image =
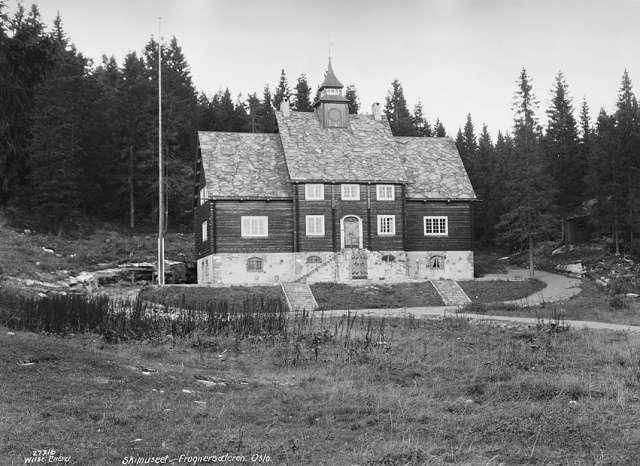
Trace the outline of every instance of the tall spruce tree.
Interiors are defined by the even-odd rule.
[[[352,84],[347,86],[345,94],[345,98],[347,99],[349,112],[351,114],[357,114],[359,110],[360,106],[359,100],[355,86]]]
[[[626,236],[631,244],[640,232],[640,221],[637,217],[640,212],[640,113],[638,103],[633,88],[629,73],[625,69],[620,85],[615,113],[617,141],[619,151],[617,155],[624,170],[621,176],[620,182],[623,186],[623,190],[621,202],[625,211],[625,217],[623,227],[626,231]]]
[[[413,121],[415,136],[428,137],[432,136],[432,130],[430,124],[424,116],[423,111],[423,107],[421,101],[418,101],[414,108],[412,121]]]
[[[593,156],[588,177],[589,184],[597,200],[594,219],[602,232],[611,232],[616,255],[620,253],[620,232],[625,219],[624,173],[625,169],[620,156],[620,150],[615,116],[607,114],[604,109],[600,110],[596,125],[597,130],[593,146]]]
[[[268,133],[272,133],[276,132],[276,121],[272,99],[271,93],[268,85],[265,85],[263,92],[263,99],[262,101],[263,109],[261,125],[264,132]]]
[[[388,93],[384,111],[390,124],[393,135],[398,136],[415,136],[415,130],[411,115],[408,109],[402,86],[397,78],[391,84],[391,88]]]
[[[436,122],[435,123],[433,132],[435,137],[446,137],[447,135],[445,127],[439,119],[440,118],[436,118]]]
[[[584,179],[586,172],[586,160],[581,156],[578,143],[578,135],[577,124],[573,114],[572,102],[568,92],[568,86],[561,71],[556,76],[552,94],[551,107],[547,110],[548,122],[545,143],[547,169],[549,170],[555,186],[556,197],[554,203],[559,208],[561,215],[565,216],[578,206],[584,201]]]
[[[298,79],[296,84],[295,91],[295,99],[293,107],[296,111],[303,112],[312,112],[313,110],[311,99],[311,88],[310,88],[305,74],[302,74]]]
[[[506,187],[505,197],[509,200],[498,227],[501,231],[501,238],[508,244],[528,249],[530,276],[534,275],[534,260],[533,251],[535,241],[548,237],[556,228],[551,212],[553,190],[548,174],[543,168],[537,121],[535,114],[537,103],[533,94],[531,81],[524,67],[518,78],[516,95],[514,101],[514,136],[515,156],[508,165],[510,177]]]
[[[90,153],[90,143],[87,139],[88,128],[97,111],[98,91],[97,83],[88,77],[88,61],[69,44],[63,33],[59,19],[52,37],[54,58],[56,63],[43,82],[34,88],[33,134],[29,148],[30,152],[31,209],[41,228],[60,232],[74,226],[86,212],[87,205],[83,201],[88,194],[83,189],[83,182],[86,178],[83,170]]]
[[[286,74],[284,69],[282,68],[280,78],[273,96],[272,104],[275,110],[279,110],[280,106],[284,99],[290,97],[290,91]]]

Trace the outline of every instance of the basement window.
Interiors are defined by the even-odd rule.
[[[431,256],[429,260],[429,268],[438,270],[442,270],[444,269],[445,259],[443,256]]]
[[[423,216],[424,222],[424,236],[444,236],[448,235],[448,216]]]
[[[309,256],[308,258],[307,256],[306,263],[309,264],[318,264],[322,262],[322,259],[318,256]]]
[[[387,254],[389,255],[383,255],[382,257],[382,261],[386,263],[390,263],[395,261],[395,256],[393,255]]]
[[[264,262],[262,258],[257,257],[253,257],[247,260],[247,271],[250,272],[263,272],[263,264]]]

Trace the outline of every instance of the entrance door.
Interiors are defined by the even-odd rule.
[[[360,224],[358,218],[354,217],[345,217],[344,220],[344,248],[359,248],[360,244]]]

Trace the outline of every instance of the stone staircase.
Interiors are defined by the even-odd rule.
[[[293,281],[297,282],[301,282],[306,281],[307,278],[319,270],[331,265],[336,262],[337,257],[341,253],[335,253],[325,261],[319,264],[315,267],[308,271],[304,274],[298,277]]]
[[[317,309],[318,305],[314,297],[308,284],[304,282],[289,282],[287,283],[281,283],[281,286],[290,310],[293,311],[312,311]]]
[[[463,306],[470,303],[470,299],[456,281],[452,280],[432,280],[431,283],[441,297],[445,305],[450,306]]]

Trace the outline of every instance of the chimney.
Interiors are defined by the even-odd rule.
[[[282,112],[283,116],[288,117],[290,114],[290,106],[288,97],[284,97],[282,102],[280,106],[280,111]]]
[[[380,103],[378,102],[374,102],[372,106],[372,113],[374,120],[380,121],[381,119],[381,110]]]

